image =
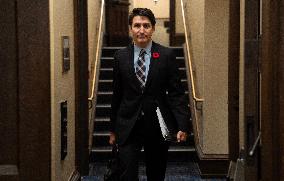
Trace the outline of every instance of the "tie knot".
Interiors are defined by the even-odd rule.
[[[140,54],[139,52],[139,56],[144,56],[145,52],[146,53],[145,49],[141,49]]]

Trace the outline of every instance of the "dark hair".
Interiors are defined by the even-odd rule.
[[[156,22],[155,17],[153,13],[150,9],[144,8],[134,8],[129,16],[129,24],[131,27],[133,20],[133,18],[136,16],[144,16],[148,18],[149,18],[150,22],[151,22],[152,26],[155,26]]]

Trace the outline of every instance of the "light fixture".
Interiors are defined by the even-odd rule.
[[[157,4],[158,0],[154,0],[155,4]]]

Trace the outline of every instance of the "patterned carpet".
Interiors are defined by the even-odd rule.
[[[203,179],[200,177],[197,164],[194,162],[183,163],[173,162],[169,162],[167,168],[165,181],[224,181],[227,179]],[[106,164],[104,163],[94,163],[90,165],[90,176],[86,176],[82,177],[82,181],[103,181],[103,175],[106,169]],[[147,181],[146,175],[145,172],[145,167],[142,163],[139,169],[139,181]]]

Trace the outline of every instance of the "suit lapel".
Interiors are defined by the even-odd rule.
[[[154,78],[158,70],[157,67],[156,67],[159,61],[159,56],[158,57],[153,57],[153,54],[158,55],[156,54],[160,55],[159,54],[158,48],[156,43],[154,42],[152,42],[151,55],[152,53],[151,57],[149,70],[146,83],[145,88],[146,89],[149,85],[151,83],[153,76]]]
[[[131,81],[132,82],[134,83],[135,88],[139,91],[141,91],[140,84],[139,80],[137,79],[134,67],[134,45],[132,44],[131,43],[128,47],[128,55],[129,53],[128,60],[128,64],[126,65],[129,65],[129,73]]]

